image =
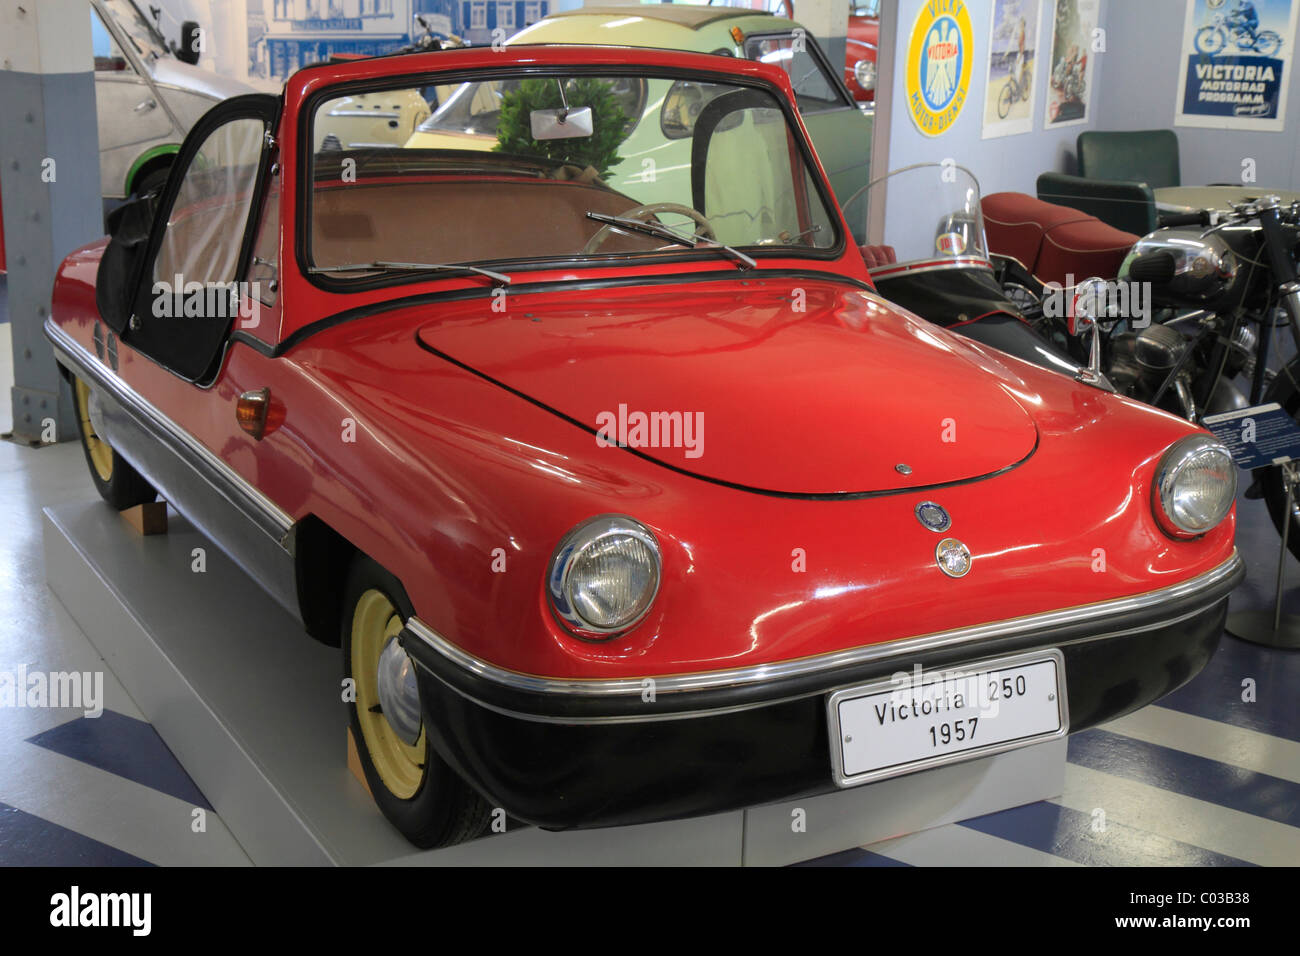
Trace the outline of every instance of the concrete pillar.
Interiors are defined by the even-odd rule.
[[[833,69],[840,75],[845,62],[848,19],[851,5],[850,0],[797,0],[794,4],[794,18],[814,36],[825,52]]]
[[[8,269],[8,306],[13,343],[15,382],[11,395],[15,438],[36,442],[49,437],[48,419],[57,423],[55,434],[60,441],[76,437],[71,394],[59,375],[42,327],[49,314],[53,276],[63,256],[103,234],[89,4],[80,0],[0,0],[0,180]]]

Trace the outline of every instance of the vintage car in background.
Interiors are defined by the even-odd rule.
[[[782,68],[741,58],[609,47],[515,46],[415,54],[309,67],[289,78],[282,97],[242,96],[217,106],[190,133],[162,196],[131,201],[114,214],[112,237],[73,252],[60,266],[46,332],[74,392],[91,480],[112,507],[128,508],[160,494],[225,549],[316,638],[341,646],[340,674],[356,691],[346,705],[366,778],[380,810],[417,846],[443,845],[481,833],[493,807],[543,828],[597,827],[669,819],[829,791],[1056,738],[1145,705],[1195,676],[1218,644],[1229,592],[1244,573],[1233,542],[1235,469],[1226,449],[1190,423],[955,336],[882,300],[831,192]],[[447,78],[504,84],[493,149],[376,147],[315,151],[315,129],[340,97],[428,85]],[[631,134],[619,102],[658,83],[709,93],[684,129],[689,163],[660,169],[673,191],[610,177]],[[679,128],[655,123],[663,149],[677,149]]]
[[[352,149],[403,144],[411,137],[417,127],[431,115],[432,109],[422,89],[401,90],[363,93],[342,97],[332,103],[324,119],[315,129],[315,149]]]
[[[854,0],[849,15],[844,75],[845,85],[861,108],[871,109],[874,105],[879,24],[879,0]],[[710,7],[725,6],[768,12],[789,19],[794,19],[794,5],[792,0],[707,0]]]
[[[869,181],[872,118],[861,113],[812,35],[796,22],[753,10],[716,6],[655,4],[639,6],[588,6],[551,15],[513,35],[506,44],[593,44],[676,49],[736,57],[778,65],[791,78],[798,107],[837,196],[843,201]],[[689,165],[690,124],[712,95],[708,87],[675,85],[652,80],[643,99],[626,98],[621,105],[634,124],[622,153],[624,162],[613,172],[615,184],[635,185],[640,192],[654,185],[644,181],[648,170]],[[492,149],[497,111],[505,80],[495,80],[466,85],[418,128],[408,145],[419,147],[448,146],[465,149]]]
[[[187,132],[217,101],[253,91],[249,86],[196,66],[199,54],[195,24],[187,22],[182,29],[181,45],[171,49],[159,30],[133,0],[89,0],[102,190],[103,197],[118,199],[160,188]]]
[[[845,83],[856,101],[864,108],[874,108],[877,65],[877,51],[879,40],[879,0],[856,0],[851,9],[848,26],[845,69],[844,73]]]

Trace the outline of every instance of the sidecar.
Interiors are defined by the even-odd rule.
[[[873,181],[845,202],[845,213],[855,234],[869,236],[869,244],[860,248],[879,294],[926,320],[1017,357],[1076,378],[1081,367],[1069,354],[1045,338],[1025,317],[1017,303],[1004,292],[988,254],[978,181],[968,169],[951,163],[927,163],[904,167]],[[885,242],[870,244],[870,237],[883,235]]]

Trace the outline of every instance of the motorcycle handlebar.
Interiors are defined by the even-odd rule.
[[[1210,210],[1199,210],[1186,213],[1163,213],[1159,215],[1159,223],[1161,227],[1192,226],[1207,226],[1212,225]]]

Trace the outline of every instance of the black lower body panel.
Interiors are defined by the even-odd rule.
[[[825,693],[728,713],[626,723],[558,723],[530,719],[493,710],[458,692],[421,665],[418,669],[428,729],[440,754],[485,797],[517,819],[551,829],[603,827],[674,819],[790,799],[836,789],[831,776]],[[1227,611],[1226,598],[1179,620],[1117,636],[1056,645],[1064,655],[1070,732],[1085,729],[1153,702],[1187,682],[1203,668],[1218,645]],[[890,663],[854,682],[866,683],[918,665],[925,669],[954,668],[988,659],[990,647],[968,646],[955,651]]]

